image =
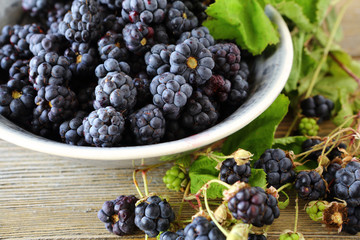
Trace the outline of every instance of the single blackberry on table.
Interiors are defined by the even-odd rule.
[[[210,33],[207,27],[201,26],[202,27],[195,28],[192,30],[191,31],[182,33],[177,41],[177,44],[179,44],[183,42],[187,39],[194,38],[198,39],[199,41],[200,42],[207,48],[214,45],[215,44],[215,40],[214,39]]]
[[[249,234],[248,239],[249,240],[267,240],[267,237],[265,235],[261,234]]]
[[[174,232],[166,231],[162,233],[161,232],[160,239],[161,240],[184,240],[185,238],[183,229],[182,231],[177,231],[176,233]]]
[[[104,107],[110,106],[115,107],[116,111],[129,113],[135,107],[136,101],[137,91],[132,78],[122,72],[110,72],[103,78],[99,80],[98,84],[95,89],[95,100],[93,104],[94,108],[97,109]]]
[[[22,0],[22,7],[25,12],[29,12],[32,17],[44,17],[49,9],[50,9],[53,2],[52,0]]]
[[[167,3],[167,0],[123,0],[121,14],[123,19],[128,22],[135,23],[140,21],[146,24],[156,24],[161,23],[165,19],[165,15]]]
[[[175,220],[175,215],[170,205],[165,198],[163,201],[160,197],[156,196],[151,196],[141,203],[136,206],[135,211],[135,225],[140,229],[146,233],[150,237],[156,237],[160,232],[165,231],[170,227],[170,223]]]
[[[108,9],[112,10],[121,11],[122,7],[122,2],[123,4],[124,0],[99,0],[99,3],[106,6]]]
[[[91,145],[98,147],[114,147],[119,145],[121,141],[123,132],[125,127],[125,121],[123,115],[112,107],[108,106],[109,107],[98,109],[90,113],[83,121],[83,129],[86,142]]]
[[[164,136],[165,132],[165,119],[160,109],[155,106],[151,104],[149,104],[130,115],[129,119],[130,123],[130,127],[133,134],[137,143],[142,145],[147,144],[152,144],[159,143]]]
[[[170,57],[170,72],[178,75],[182,75],[190,84],[195,85],[201,85],[205,83],[211,78],[212,74],[212,70],[215,65],[211,52],[201,43],[195,38],[191,38],[184,41],[183,43],[176,45],[175,50]]]
[[[17,60],[11,67],[9,70],[9,76],[10,78],[7,83],[7,86],[11,88],[12,89],[18,89],[18,90],[27,85],[32,85],[29,81],[29,60]]]
[[[192,240],[198,239],[225,240],[226,238],[220,230],[214,223],[209,221],[205,218],[200,216],[198,216],[189,224],[184,228],[185,239]]]
[[[218,74],[220,74],[228,78],[230,78],[238,73],[240,69],[240,65],[241,55],[240,50],[236,44],[232,43],[226,43],[222,44],[220,43],[215,45],[208,48],[213,55],[213,56],[215,63],[214,72]]]
[[[233,158],[228,158],[222,162],[220,170],[220,180],[227,183],[231,185],[238,181],[248,183],[249,179],[251,175],[251,168],[250,163],[249,161],[240,163],[237,163],[235,159]]]
[[[295,178],[295,175],[293,163],[286,155],[284,151],[280,149],[267,149],[254,164],[254,168],[260,168],[264,170],[267,176],[268,187],[272,186],[278,188],[287,183],[293,182]]]
[[[107,229],[110,232],[120,236],[131,234],[135,232],[136,228],[134,225],[135,213],[135,205],[138,200],[134,195],[124,196],[126,195],[122,195],[115,199],[116,200],[108,201],[104,202],[101,210],[99,210],[97,215],[100,221],[104,222]]]
[[[197,133],[206,129],[212,126],[216,123],[219,116],[218,112],[213,104],[207,96],[198,91],[194,91],[192,96],[189,98],[187,103],[180,118],[181,122],[184,127]]]
[[[163,181],[166,185],[167,188],[171,190],[178,191],[182,190],[184,191],[188,183],[188,176],[186,175],[186,171],[185,171],[178,166],[176,165],[174,165],[171,169],[167,170],[165,176],[163,177]]]
[[[170,71],[170,58],[171,54],[175,51],[175,45],[156,44],[152,47],[150,51],[145,54],[145,59],[147,74],[148,72],[149,76],[154,77]]]
[[[317,124],[315,119],[311,118],[302,118],[300,121],[299,126],[298,124],[298,129],[302,135],[313,136],[317,136],[319,128],[319,127]]]
[[[213,75],[204,85],[202,88],[203,92],[209,97],[213,97],[214,98],[219,102],[224,102],[227,100],[230,93],[231,87],[231,82],[220,75]]]
[[[82,124],[83,120],[87,115],[87,113],[82,111],[80,111],[76,113],[75,117],[68,121],[63,122],[60,126],[59,129],[59,133],[62,140],[64,142],[71,145],[86,146],[87,144],[85,141],[83,133],[83,128]]]
[[[123,36],[126,46],[128,50],[136,54],[141,55],[146,52],[150,49],[154,42],[154,29],[151,27],[143,23],[139,22],[132,24],[127,24],[122,31]]]
[[[108,31],[98,42],[98,48],[99,54],[102,60],[106,60],[110,58],[117,59],[115,60],[122,61],[126,61],[128,57],[128,51],[124,44],[122,35],[121,33],[117,33],[113,31]]]
[[[344,224],[343,225],[342,231],[354,235],[360,232],[360,206],[352,206],[354,207],[348,206],[347,209],[347,213],[348,221]]]
[[[48,11],[47,17],[46,24],[48,28],[48,33],[58,33],[59,27],[59,23],[62,21],[65,14],[71,10],[71,3],[55,2],[53,8]]]
[[[98,65],[95,69],[95,73],[96,77],[101,78],[107,77],[106,76],[107,74],[113,72],[122,72],[129,75],[130,73],[130,67],[128,63],[126,62],[120,62],[115,59],[111,58],[109,58],[102,64]]]
[[[138,106],[140,108],[144,106],[148,103],[152,101],[152,95],[150,91],[150,86],[151,80],[149,80],[149,76],[144,72],[140,72],[140,73],[136,75],[133,79],[134,86],[136,87],[137,91],[137,95],[136,106]]]
[[[318,200],[324,197],[325,197],[326,190],[326,186],[325,182],[321,177],[318,172],[314,171],[301,171],[297,174],[295,182],[295,188],[301,198],[307,200]]]
[[[192,95],[193,89],[186,81],[182,76],[167,72],[162,74],[155,77],[152,81],[150,85],[150,91],[153,96],[153,104],[163,110],[164,116],[170,119],[177,119],[180,115],[181,110],[186,104],[188,100]]]
[[[338,150],[341,149],[346,149],[346,145],[344,143],[340,143],[332,149],[330,153],[326,156],[331,160],[333,160],[338,157],[341,157],[341,151]],[[306,139],[302,144],[302,148],[303,152],[305,152],[313,149],[314,146],[319,144],[323,142],[322,141],[318,139]],[[310,153],[306,158],[314,161],[317,161],[322,152],[322,149],[315,151]],[[325,150],[325,154],[330,148],[330,146],[327,146]]]
[[[30,75],[30,82],[32,82],[35,89],[38,90],[42,87],[49,85],[65,85],[71,80],[72,74],[69,68],[70,63],[65,56],[60,56],[54,52],[50,52],[43,55],[36,56],[32,58],[29,64],[30,68],[29,77]]]
[[[30,36],[28,40],[29,46],[29,48],[33,55],[36,56],[40,54],[44,54],[48,52],[55,52],[59,54],[66,48],[66,44],[67,42],[62,35],[58,34],[51,33],[47,34],[34,34]]]
[[[360,205],[360,162],[350,161],[345,167],[338,170],[335,175],[334,193],[335,197],[339,198],[346,201],[348,206],[355,207]]]
[[[178,36],[180,36],[183,32],[190,31],[194,28],[198,26],[198,19],[186,6],[182,1],[174,1],[170,6],[167,12],[167,27],[173,35]]]
[[[315,95],[317,96],[307,98],[302,101],[301,101],[300,105],[302,110],[302,114],[306,116],[307,117],[315,117],[319,118],[318,123],[320,123],[324,120],[328,120],[331,116],[331,112],[334,108],[334,104],[331,100],[327,99],[321,95]]]

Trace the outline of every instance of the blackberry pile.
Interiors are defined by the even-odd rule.
[[[214,1],[161,0],[22,0],[22,7],[29,20],[34,22],[23,25],[6,25],[0,33],[0,67],[2,72],[0,113],[22,127],[36,134],[72,145],[83,146],[108,147],[153,144],[181,139],[203,131],[213,126],[233,113],[247,99],[250,88],[249,81],[249,66],[241,57],[240,49],[234,44],[215,40],[208,29],[200,24],[206,19],[205,9]],[[242,174],[237,167],[234,171],[247,177],[248,169]]]

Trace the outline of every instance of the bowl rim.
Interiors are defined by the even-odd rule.
[[[262,99],[257,105],[257,107],[252,107],[247,114],[241,116],[241,121],[237,118],[230,118],[200,133],[179,140],[168,142],[150,145],[123,147],[100,148],[85,146],[73,146],[68,144],[56,142],[33,134],[19,127],[4,117],[0,116],[2,124],[0,124],[0,138],[6,141],[31,150],[58,156],[71,158],[93,160],[104,161],[102,160],[111,161],[145,159],[170,155],[197,149],[215,142],[228,136],[242,128],[248,124],[262,113],[273,103],[284,87],[290,74],[293,58],[293,47],[290,33],[285,22],[279,13],[272,7],[272,6],[267,5],[265,9],[266,13],[273,22],[277,25],[281,40],[279,44],[279,48],[284,48],[288,53],[284,55],[283,62],[287,63],[282,69],[279,79],[277,79],[276,84],[267,97]]]

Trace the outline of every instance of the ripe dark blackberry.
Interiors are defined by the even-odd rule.
[[[323,142],[322,141],[318,139],[306,139],[302,144],[302,148],[303,152],[305,152],[311,150],[314,146],[319,144]],[[332,149],[330,153],[326,156],[331,160],[333,160],[337,157],[341,157],[341,153],[339,150],[339,148],[346,149],[346,145],[344,143],[340,143]],[[314,161],[317,161],[322,152],[322,149],[310,153],[306,158]],[[329,146],[327,146],[325,150],[325,153],[328,152],[329,148]]]
[[[335,178],[334,193],[336,197],[346,201],[349,207],[355,207],[360,205],[360,163],[358,162],[352,161],[347,164],[345,168],[342,168],[336,171]]]
[[[119,61],[126,61],[128,57],[128,51],[123,40],[122,35],[121,33],[117,33],[113,31],[108,31],[103,38],[101,38],[98,42],[98,49],[101,59],[105,61],[109,58],[113,58]]]
[[[231,88],[227,103],[236,108],[240,106],[247,98],[249,93],[249,84],[241,75],[239,71],[238,74],[237,74],[231,78],[230,77],[231,83]]]
[[[166,123],[166,129],[164,138],[164,142],[166,142],[178,140],[186,137],[191,135],[191,132],[187,130],[182,127],[180,122],[176,120],[167,120]]]
[[[198,19],[186,6],[182,1],[176,1],[171,4],[171,5],[168,10],[167,15],[167,27],[171,32],[172,34],[176,36],[180,36],[183,32],[190,31],[194,28],[198,26]]]
[[[191,97],[193,90],[192,86],[186,82],[186,80],[181,76],[167,72],[154,77],[150,85],[150,91],[153,96],[153,104],[163,110],[164,116],[170,119],[177,119],[180,115],[181,110],[186,104],[189,98]]]
[[[203,95],[200,91],[194,91],[192,96],[188,100],[188,102],[184,108],[183,112],[180,119],[184,127],[197,133],[206,129],[212,126],[216,123],[219,116],[217,111],[214,105],[207,96]]]
[[[331,163],[324,171],[322,175],[324,179],[328,184],[329,190],[335,183],[335,176],[337,171],[342,168],[340,164],[336,163]]]
[[[123,28],[124,28],[126,24],[124,20],[120,17],[114,14],[109,14],[105,16],[102,23],[104,26],[104,31],[113,31],[117,33],[121,33]]]
[[[151,80],[149,80],[149,76],[144,72],[140,72],[140,73],[136,75],[133,79],[134,86],[135,86],[137,90],[137,94],[136,107],[137,105],[139,109],[140,108],[144,106],[148,103],[152,101],[152,95],[150,92],[150,86]]]
[[[78,106],[78,102],[75,93],[69,89],[63,86],[49,85],[39,89],[35,98],[35,103],[37,106],[34,110],[33,114],[34,118],[38,119],[40,123],[49,123],[49,122],[62,124],[61,123],[71,118],[74,114]]]
[[[165,231],[170,227],[170,223],[175,220],[175,215],[170,205],[165,198],[163,201],[160,197],[156,196],[151,196],[143,202],[136,206],[135,211],[135,225],[143,231],[150,237],[156,237],[160,232]]]
[[[191,38],[184,41],[183,43],[176,45],[175,50],[170,57],[170,71],[175,74],[183,76],[190,84],[195,85],[201,85],[205,83],[211,78],[212,74],[212,70],[215,65],[211,52],[201,43],[195,38]]]
[[[66,48],[66,44],[67,42],[62,35],[58,34],[48,33],[50,34],[34,34],[30,36],[28,40],[29,46],[29,48],[33,55],[36,56],[40,54],[44,54],[48,52],[55,52],[59,54]]]
[[[126,62],[120,62],[115,59],[111,58],[109,58],[102,64],[98,65],[95,69],[95,73],[96,77],[100,78],[104,78],[108,73],[115,72],[121,72],[125,73],[129,75],[130,73],[130,67],[128,63]]]
[[[99,80],[97,87],[95,89],[95,100],[93,105],[95,109],[99,109],[103,107],[111,106],[115,108],[118,112],[126,112],[126,114],[132,110],[135,106],[136,102],[137,91],[132,78],[122,72],[110,72],[103,78]]]
[[[29,12],[32,17],[44,17],[49,9],[50,9],[53,1],[49,0],[22,0],[22,7],[25,12]]]
[[[123,132],[125,127],[125,121],[123,115],[112,107],[109,106],[105,108],[101,108],[90,113],[83,121],[85,141],[89,144],[98,147],[114,147],[119,145],[121,141]]]
[[[46,24],[48,28],[48,33],[58,33],[59,25],[65,15],[65,14],[71,10],[71,3],[55,2],[53,8],[49,10],[47,15],[48,15],[46,22]]]
[[[170,44],[170,42],[174,42],[170,39],[169,33],[168,35],[167,30],[165,24],[158,24],[153,27],[154,29],[154,35],[155,43],[158,44]]]
[[[263,189],[259,187],[251,187],[245,186],[238,191],[228,202],[228,208],[232,214],[234,218],[242,220],[245,223],[250,223],[257,227],[261,227],[264,225],[271,225],[275,219],[279,217],[280,211],[278,207],[278,203],[277,199],[273,196],[269,194],[265,193]]]
[[[355,206],[353,207],[347,206],[347,213],[348,221],[344,224],[343,225],[342,231],[354,235],[360,232],[360,206]]]
[[[145,62],[147,66],[146,70],[149,75],[149,76],[154,77],[156,76],[170,71],[170,56],[175,50],[175,45],[156,44],[152,47],[150,51],[145,54]]]
[[[198,1],[185,0],[184,3],[187,7],[189,10],[193,12],[195,16],[197,16],[199,23],[200,26],[205,19],[206,21],[207,16],[206,12],[207,6],[206,4],[210,4],[205,2],[207,1],[198,0]]]
[[[111,10],[113,10],[120,11],[122,8],[122,2],[125,0],[99,0],[99,3],[103,5],[104,5]]]
[[[48,85],[65,85],[71,80],[72,74],[69,68],[70,64],[66,57],[60,56],[54,52],[50,52],[43,55],[36,56],[32,58],[29,64],[30,68],[30,72],[29,73],[30,77],[30,81],[32,82],[35,89],[38,90],[42,87]]]
[[[249,65],[246,63],[248,62],[242,61],[240,63],[240,71],[238,73],[244,80],[248,81],[248,80],[250,73]]]
[[[240,65],[241,55],[240,50],[236,44],[232,43],[226,43],[222,44],[220,43],[213,46],[210,46],[209,49],[213,55],[213,57],[215,61],[215,65],[214,69],[215,73],[220,74],[228,78],[232,78],[231,77],[236,75],[240,69]]]
[[[203,92],[209,97],[213,97],[214,98],[219,102],[225,102],[228,98],[231,88],[231,83],[229,80],[225,79],[220,75],[213,75],[204,85],[202,88]]]
[[[91,83],[90,85],[84,88],[80,89],[80,90],[77,94],[77,96],[79,104],[79,109],[86,112],[90,112],[94,110],[93,105],[93,103],[95,99],[95,88],[97,85],[97,83]]]
[[[111,201],[107,201],[103,203],[102,209],[98,211],[98,216],[99,220],[105,223],[105,226],[108,230],[110,232],[120,236],[131,234],[136,230],[134,225],[135,213],[135,205],[138,200],[134,195],[124,196],[126,195],[121,195],[116,199]]]
[[[19,59],[19,55],[17,50],[10,44],[5,44],[7,45],[2,46],[0,50],[0,65],[1,69],[8,71],[9,69],[14,63],[16,61]]]
[[[267,240],[267,237],[265,235],[261,234],[249,234],[248,239],[249,240]]]
[[[150,104],[140,109],[134,113],[129,117],[131,130],[135,137],[136,142],[142,145],[159,143],[163,137],[165,133],[165,119],[160,109],[153,105]]]
[[[71,11],[65,14],[63,21],[60,22],[59,27],[59,33],[63,35],[70,41],[83,42],[85,43],[97,40],[99,35],[101,35],[102,29],[101,18],[100,14],[98,10],[98,4],[96,0],[74,0],[71,7]]]
[[[132,24],[127,24],[122,31],[123,36],[126,46],[128,50],[136,54],[140,55],[146,52],[150,49],[153,44],[154,40],[154,29],[151,27],[143,23],[139,22]]]
[[[22,26],[18,25],[14,25],[13,30],[14,31],[10,38],[10,43],[14,46],[18,53],[20,59],[30,59],[33,55],[30,50],[29,47],[29,41],[30,37],[34,34],[41,33],[43,33],[43,31],[39,24],[29,24]]]
[[[162,233],[161,232],[160,239],[161,240],[183,240],[185,239],[184,232],[185,231],[177,231],[176,233],[174,232],[166,231]]]
[[[214,45],[215,44],[215,40],[214,39],[210,33],[207,27],[201,26],[202,27],[195,28],[191,31],[182,33],[179,38],[177,42],[177,44],[179,44],[183,42],[187,39],[193,38],[192,37],[197,39],[207,48]]]
[[[29,81],[29,60],[17,60],[11,67],[9,70],[9,76],[10,78],[7,83],[7,86],[11,88],[12,89],[18,89],[18,90],[27,85],[32,85]]]
[[[62,140],[64,142],[71,145],[84,146],[88,145],[87,144],[84,137],[83,132],[83,127],[82,123],[85,116],[86,118],[87,114],[88,113],[81,111],[80,111],[76,113],[75,117],[68,121],[63,122],[60,126],[59,129],[59,133]]]
[[[314,171],[300,171],[297,175],[295,182],[295,188],[302,199],[309,200],[318,200],[324,197],[326,192],[326,186],[325,182],[321,177],[318,172]]]
[[[302,110],[302,114],[303,114],[307,117],[315,117],[319,118],[318,123],[319,123],[330,118],[331,116],[331,112],[334,108],[334,104],[331,100],[327,99],[321,95],[315,95],[317,96],[307,98],[302,101],[301,101],[300,105]]]
[[[167,4],[167,0],[123,0],[121,14],[123,19],[128,22],[135,23],[140,21],[146,24],[157,24],[163,22],[165,15],[166,8]]]
[[[225,240],[226,238],[220,230],[214,223],[209,221],[205,218],[200,216],[198,216],[189,224],[184,228],[185,239],[191,240],[200,239],[212,239]]]
[[[263,169],[267,175],[268,187],[272,186],[278,188],[287,183],[290,183],[294,181],[295,177],[294,167],[292,161],[288,158],[283,150],[279,149],[267,149],[261,156],[258,161],[255,162],[254,167]]]
[[[3,46],[10,43],[10,38],[13,34],[14,33],[14,29],[12,25],[6,25],[2,28],[0,36],[0,46]]]
[[[234,158],[229,158],[225,160],[222,163],[220,170],[220,180],[227,183],[231,184],[231,185],[238,181],[244,182],[248,183],[251,172],[250,162],[249,161],[245,163],[239,164],[236,162]]]

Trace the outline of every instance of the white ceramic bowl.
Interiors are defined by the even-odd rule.
[[[73,159],[77,159],[88,164],[94,164],[106,167],[110,166],[125,167],[129,167],[142,164],[152,164],[157,161],[162,156],[170,155],[193,150],[204,146],[226,137],[237,131],[245,126],[266,110],[281,92],[288,78],[292,66],[293,56],[293,49],[291,37],[286,24],[278,12],[272,6],[266,6],[266,13],[271,20],[276,24],[280,35],[280,42],[271,56],[261,56],[256,59],[255,68],[255,78],[253,84],[252,90],[247,101],[235,112],[229,117],[215,126],[198,134],[176,141],[144,146],[105,148],[85,147],[73,146],[49,140],[35,135],[17,126],[5,118],[0,115],[0,137],[5,140],[12,143],[32,150]]]

